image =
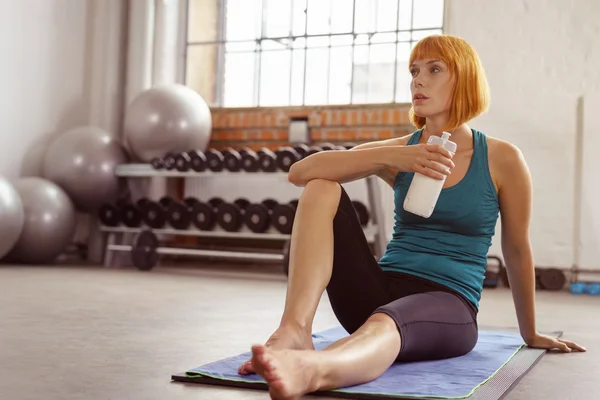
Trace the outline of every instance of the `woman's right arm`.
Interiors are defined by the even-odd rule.
[[[409,136],[405,137],[367,143],[357,146],[349,151],[325,151],[314,154],[292,165],[288,175],[288,180],[296,186],[304,186],[312,179],[324,179],[344,183],[360,179],[372,175],[377,175],[392,186],[395,177],[398,171],[420,171],[428,175],[441,178],[441,174],[434,171],[444,169],[432,164],[431,159],[452,167],[451,156],[446,150],[438,146],[427,145],[405,146]],[[427,165],[431,170],[425,171]]]

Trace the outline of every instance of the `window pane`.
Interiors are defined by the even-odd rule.
[[[261,21],[262,17],[261,0],[228,0],[226,11],[226,38],[229,40],[251,40],[260,37],[261,31]]]
[[[227,52],[248,52],[255,51],[256,49],[256,41],[250,41],[248,42],[226,42],[225,44],[225,48]]]
[[[443,0],[420,0],[414,2],[414,6],[413,29],[434,28],[442,27],[443,21]]]
[[[332,9],[331,18],[331,33],[348,33],[352,32],[353,15],[352,0],[331,0]]]
[[[396,31],[397,23],[396,19],[398,14],[398,0],[379,0],[374,4],[376,4],[377,14],[377,32],[389,32]]]
[[[291,105],[304,105],[304,94],[305,50],[292,50],[292,63],[291,70],[292,68],[291,81]]]
[[[209,105],[216,105],[218,100],[216,96],[217,81],[218,77],[219,45],[194,45],[188,47],[186,73],[186,84],[200,94]]]
[[[371,38],[371,43],[395,43],[396,41],[396,33],[375,33]]]
[[[358,33],[372,32],[375,31],[375,21],[376,17],[373,6],[375,2],[374,0],[356,0],[355,5],[355,32]]]
[[[330,33],[330,22],[331,0],[308,0],[308,25],[307,34],[312,35]]]
[[[293,43],[292,45],[294,49],[305,48],[306,46],[306,39],[304,38],[296,38]]]
[[[286,37],[290,35],[292,19],[291,12],[292,11],[291,4],[291,0],[263,0],[263,6],[265,10],[265,33],[266,37]]]
[[[199,42],[216,41],[218,36],[220,21],[219,15],[220,9],[218,1],[210,0],[190,0],[189,4],[188,25],[188,42]]]
[[[352,79],[352,103],[363,103],[367,102],[368,92],[369,60],[369,46],[361,45],[363,46],[355,46],[354,53],[354,65]]]
[[[411,76],[408,69],[408,64],[411,47],[411,43],[399,43],[397,50],[397,64],[396,87],[395,102],[411,102],[410,90]]]
[[[260,106],[268,106],[287,105],[289,102],[290,63],[291,55],[291,51],[286,50],[284,51],[266,51],[262,53],[261,63],[260,84]]]
[[[393,101],[394,96],[393,92],[395,60],[396,44],[379,44],[371,46],[370,53],[368,95],[368,102],[389,102]]]
[[[425,37],[435,34],[441,33],[441,30],[421,30],[417,31],[413,31],[412,35],[413,39],[413,40],[417,41]]]
[[[398,16],[399,30],[411,30],[412,12],[412,6],[413,0],[399,0],[399,14]]]
[[[337,36],[331,36],[331,45],[334,46],[351,45],[353,41],[353,35],[339,35]]]
[[[293,10],[293,36],[305,35],[306,13],[306,0],[293,0],[292,8]]]
[[[398,41],[401,42],[407,42],[411,41],[411,32],[398,32]]]
[[[225,63],[223,97],[224,106],[235,107],[254,106],[255,66],[255,53],[229,53],[225,55]]]
[[[307,49],[306,78],[306,93],[305,104],[326,104],[327,100],[328,71],[327,67],[329,60],[328,48],[320,49]]]
[[[261,41],[261,49],[266,50],[282,50],[287,49],[290,42],[288,39],[266,39]]]
[[[345,46],[343,47],[333,47],[331,50],[331,59],[329,77],[329,104],[347,104],[350,102],[351,90],[352,68],[352,46]]]
[[[313,48],[328,47],[330,42],[328,36],[320,36],[318,37],[311,37],[307,38],[307,47],[309,48]]]

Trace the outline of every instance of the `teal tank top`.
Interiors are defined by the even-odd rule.
[[[484,133],[472,129],[474,149],[469,167],[463,179],[456,184],[442,190],[432,215],[428,218],[420,217],[404,210],[403,203],[414,174],[405,172],[398,173],[394,182],[395,223],[392,238],[379,262],[384,271],[395,271],[410,274],[436,282],[459,293],[478,308],[481,295],[489,250],[499,214],[499,203],[489,170],[487,140]],[[423,130],[417,130],[412,135],[407,145],[417,145]]]

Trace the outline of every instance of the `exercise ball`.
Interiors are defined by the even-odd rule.
[[[43,177],[53,182],[62,188],[72,200],[78,211],[94,213],[103,203],[117,200],[122,191],[124,184],[115,174],[115,170],[118,165],[128,163],[128,158],[126,152],[121,143],[109,133],[96,127],[78,127],[65,132],[52,141],[45,154],[43,165]]]
[[[23,205],[19,194],[9,180],[4,177],[0,176],[0,259],[2,259],[13,247],[19,238],[23,228],[24,222],[24,214]]]
[[[177,84],[171,84],[154,87],[143,92],[134,99],[128,107],[126,111],[124,127],[124,137],[132,156],[142,162],[148,162],[155,157],[163,157],[168,151],[177,153],[196,149],[204,151],[209,143],[212,127],[212,119],[209,107],[202,97],[195,91],[185,86]]]
[[[57,185],[45,179],[37,177],[26,177],[17,181],[14,186],[22,201],[24,212],[24,223],[22,231],[15,245],[6,257],[10,262],[34,264],[51,263],[61,254],[72,241],[75,233],[76,225],[76,211],[67,194]]]

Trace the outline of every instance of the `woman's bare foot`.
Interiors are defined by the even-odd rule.
[[[280,350],[286,349],[305,350],[315,350],[310,332],[306,332],[301,329],[290,326],[280,326],[271,336],[265,344],[265,348]],[[255,373],[252,363],[252,360],[248,360],[238,368],[238,373],[242,375],[246,375]]]
[[[272,399],[277,400],[294,400],[299,399],[302,395],[313,392],[319,389],[319,383],[318,358],[320,354],[313,350],[276,350],[267,348],[263,345],[257,345],[252,347],[253,356],[252,363],[256,372],[264,378],[269,386],[269,392]]]

